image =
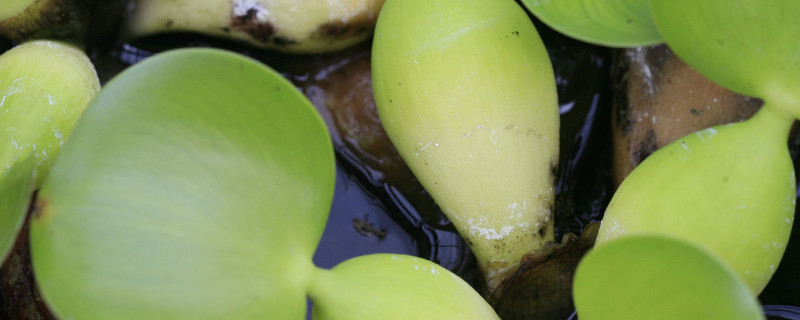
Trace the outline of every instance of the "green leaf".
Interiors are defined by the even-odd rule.
[[[573,291],[575,304],[581,320],[604,319],[752,319],[765,319],[755,297],[735,273],[718,260],[699,248],[671,238],[651,235],[623,238],[594,249],[581,261],[575,275]]]
[[[392,320],[421,319],[499,319],[489,304],[458,276],[430,261],[420,258],[402,255],[376,254],[354,258],[341,263],[331,270],[318,270],[314,285],[309,293],[314,303],[314,319],[344,320],[349,319],[381,319]]]
[[[616,191],[604,215],[597,241],[598,247],[615,238],[645,233],[669,235],[702,247],[712,252],[731,266],[756,294],[762,290],[774,273],[785,251],[794,220],[796,179],[786,140],[795,119],[776,112],[766,105],[756,115],[744,122],[714,127],[690,134],[656,151],[631,172]]]
[[[259,63],[236,54],[210,49],[182,49],[155,56],[126,70],[104,88],[80,120],[39,196],[36,216],[31,225],[32,258],[36,278],[46,302],[61,319],[240,319],[244,318],[301,319],[305,313],[307,283],[313,272],[312,256],[324,228],[332,198],[335,170],[332,146],[323,121],[307,99],[278,74]]]
[[[579,40],[595,44],[616,47],[629,47],[651,45],[656,44],[662,41],[652,21],[647,0],[522,0],[523,4],[538,18],[553,29]]]
[[[658,29],[671,49],[682,59],[712,81],[739,93],[765,99],[795,117],[800,117],[800,70],[800,24],[796,23],[800,11],[800,1],[728,0],[651,0],[652,13]]]
[[[35,172],[35,157],[29,156],[15,164],[2,176],[0,176],[0,263],[5,260],[14,244],[18,234],[24,222],[29,208],[30,200],[34,188]]]

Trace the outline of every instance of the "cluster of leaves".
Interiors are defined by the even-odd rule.
[[[429,261],[400,255],[375,255],[350,260],[329,271],[317,268],[310,262],[323,230],[332,198],[334,175],[333,152],[325,125],[307,99],[282,77],[262,64],[235,54],[211,49],[185,49],[158,55],[123,72],[98,94],[76,125],[49,176],[34,151],[11,155],[0,183],[2,219],[0,241],[6,255],[28,209],[31,190],[42,184],[30,228],[33,265],[43,295],[54,312],[64,318],[166,319],[199,318],[302,318],[308,295],[315,301],[314,316],[322,319],[495,318],[493,310],[461,279]],[[601,245],[584,259],[575,278],[575,300],[582,319],[693,316],[703,318],[762,319],[755,296],[771,273],[761,271],[777,264],[789,233],[784,221],[794,209],[794,176],[784,142],[792,121],[800,115],[800,99],[796,91],[800,69],[800,32],[792,21],[800,10],[800,3],[764,3],[756,0],[722,1],[661,0],[616,2],[523,0],[533,13],[555,28],[585,41],[614,46],[647,45],[664,41],[687,62],[715,82],[741,93],[762,98],[767,102],[758,116],[744,123],[699,132],[660,150],[633,172],[615,196],[599,239]],[[689,219],[705,215],[707,221],[733,220],[729,236],[708,231],[715,228]],[[771,238],[742,236],[744,228],[765,233]],[[777,246],[766,254],[755,249],[766,242]],[[747,188],[753,185],[770,186],[757,193]],[[743,212],[731,219],[731,206]],[[655,201],[643,194],[665,194]],[[767,261],[751,267],[749,261]],[[753,268],[760,274],[748,279]]]
[[[582,319],[605,318],[638,318],[648,314],[670,319],[688,314],[699,318],[762,319],[753,294],[762,290],[781,258],[794,217],[795,177],[786,147],[786,138],[794,120],[800,116],[800,97],[795,89],[800,81],[800,47],[796,40],[800,31],[792,16],[800,12],[800,4],[791,2],[650,0],[612,1],[577,0],[571,1],[525,0],[525,4],[531,12],[553,28],[583,41],[614,47],[642,46],[664,42],[683,60],[711,80],[735,92],[764,99],[765,105],[753,118],[741,123],[707,129],[678,140],[649,156],[620,186],[606,212],[596,247],[581,263],[575,278],[575,302]]]
[[[395,319],[418,318],[431,319],[454,315],[460,318],[484,319],[497,317],[485,301],[461,279],[431,261],[400,255],[371,255],[350,260],[330,270],[316,269],[311,258],[322,234],[333,195],[335,169],[332,145],[323,121],[310,102],[283,77],[262,64],[239,55],[215,49],[183,49],[155,56],[126,70],[103,88],[81,117],[37,196],[30,232],[33,266],[42,294],[54,313],[65,318],[167,319],[195,318],[303,318],[307,295],[315,301],[314,316],[321,319],[380,318]],[[26,210],[33,179],[33,156],[14,163],[4,180],[7,194],[19,200],[8,204],[20,222]]]

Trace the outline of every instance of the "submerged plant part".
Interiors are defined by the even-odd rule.
[[[758,302],[753,294],[737,275],[726,264],[704,250],[669,237],[649,235],[628,237],[610,242],[589,252],[579,265],[575,275],[574,298],[579,318],[583,320],[604,319],[706,319],[752,320],[765,319]]]
[[[355,44],[368,38],[372,33],[380,8],[385,0],[341,0],[323,1],[301,0],[182,0],[172,1],[150,0],[139,0],[128,26],[129,37],[140,37],[159,33],[176,32],[195,32],[235,40],[259,47],[294,53],[314,53],[338,50]]]
[[[502,280],[502,272],[514,270],[523,255],[554,239],[552,209],[554,199],[553,176],[558,157],[558,108],[552,66],[536,30],[522,8],[510,0],[494,1],[479,0],[457,1],[389,0],[380,14],[373,44],[373,81],[375,98],[381,120],[389,136],[405,161],[469,244],[476,256],[491,290]]]
[[[39,194],[30,229],[33,267],[42,295],[55,314],[62,318],[91,319],[250,319],[254,318],[299,319],[305,316],[307,295],[315,301],[315,316],[326,319],[444,319],[497,319],[492,309],[466,282],[430,261],[401,255],[371,255],[349,260],[329,271],[315,267],[311,259],[325,226],[333,195],[335,168],[333,148],[323,121],[310,102],[285,79],[264,65],[235,54],[213,49],[183,49],[155,56],[124,71],[105,86],[81,119]]]

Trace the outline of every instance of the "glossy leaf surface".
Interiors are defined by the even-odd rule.
[[[656,44],[662,41],[650,15],[647,0],[522,0],[523,4],[538,18],[552,28],[564,34],[589,43],[614,47],[625,47],[642,46]]]
[[[301,319],[305,313],[307,279],[313,273],[312,256],[324,228],[332,197],[334,178],[333,152],[324,123],[308,101],[291,84],[275,72],[254,61],[232,53],[206,49],[183,49],[155,56],[123,72],[103,89],[80,121],[40,194],[30,232],[34,271],[46,301],[62,319],[239,319],[244,318]]]
[[[755,297],[735,273],[718,260],[699,248],[671,238],[651,235],[623,238],[594,249],[585,257],[577,268],[573,290],[575,303],[579,318],[583,320],[602,319],[726,319],[733,320],[765,319]]]
[[[340,320],[351,319],[381,319],[394,320],[419,319],[499,319],[488,303],[458,276],[434,263],[424,259],[405,255],[375,254],[347,260],[329,271],[319,270],[314,286],[309,293],[314,301],[314,319]]]
[[[711,80],[736,92],[765,99],[795,117],[800,117],[800,94],[797,89],[800,85],[800,26],[796,21],[800,11],[800,1],[728,0],[650,0],[655,22],[665,41],[678,56]]]

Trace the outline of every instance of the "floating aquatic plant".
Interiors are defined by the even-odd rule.
[[[54,313],[63,318],[96,319],[244,319],[248,318],[299,319],[306,313],[306,295],[314,300],[314,317],[325,319],[443,319],[493,319],[497,316],[481,297],[461,279],[431,261],[402,255],[369,255],[349,260],[328,271],[313,266],[312,256],[322,234],[333,195],[335,170],[333,149],[323,121],[307,99],[279,74],[252,60],[226,51],[207,49],[186,49],[160,54],[126,70],[107,84],[80,120],[38,197],[30,231],[33,268],[43,297]]]

